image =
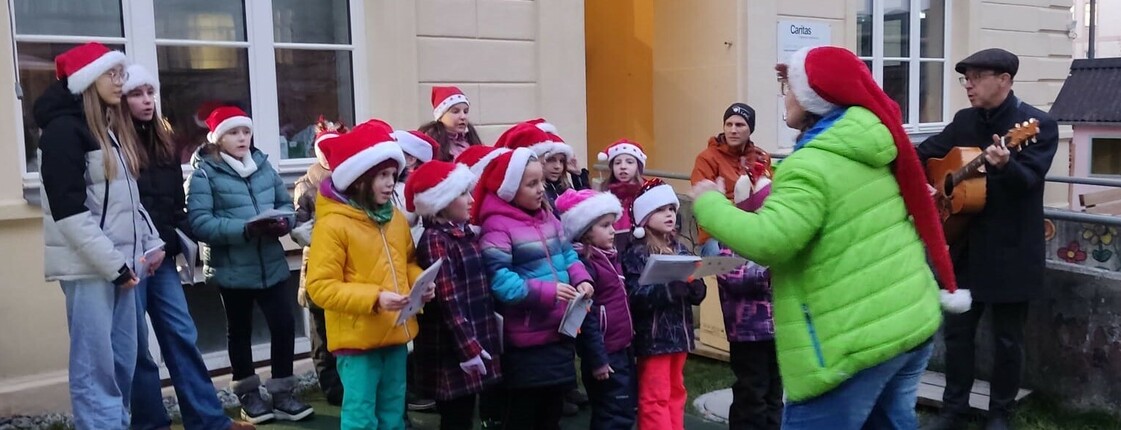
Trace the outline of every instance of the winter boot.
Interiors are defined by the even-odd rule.
[[[246,421],[252,424],[258,424],[272,420],[274,416],[271,404],[264,399],[260,391],[260,378],[256,375],[240,380],[231,382],[231,389],[238,398],[241,406],[241,418]]]
[[[294,390],[298,379],[294,376],[290,376],[285,378],[274,378],[269,380],[266,384],[266,388],[272,398],[273,404],[273,412],[278,420],[299,421],[311,416],[314,412],[313,408],[309,405],[297,399],[294,394]]]

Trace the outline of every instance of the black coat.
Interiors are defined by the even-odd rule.
[[[1035,142],[1013,153],[1007,165],[1000,169],[987,165],[987,197],[984,209],[970,220],[962,248],[954,250],[954,264],[958,283],[961,287],[970,289],[975,301],[994,303],[1024,302],[1037,297],[1042,289],[1045,266],[1045,243],[1043,227],[1043,199],[1045,176],[1051,166],[1058,144],[1057,124],[1048,114],[1019,100],[1013,93],[1003,103],[993,110],[970,108],[961,110],[940,134],[930,137],[917,148],[922,160],[942,157],[954,146],[985,148],[992,144],[992,135],[1004,135],[1017,123],[1033,118],[1040,122],[1040,130]]]
[[[169,259],[182,251],[175,229],[179,228],[186,233],[189,231],[185,207],[186,201],[182,168],[174,154],[174,150],[169,150],[172,160],[161,160],[156,151],[156,145],[160,145],[151,121],[143,122],[134,120],[140,147],[147,155],[148,163],[137,178],[138,190],[142,204],[149,213],[161,239],[165,242],[165,252]]]

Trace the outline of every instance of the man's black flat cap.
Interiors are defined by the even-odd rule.
[[[1016,74],[1019,66],[1019,60],[1016,55],[1008,51],[997,48],[989,48],[977,52],[957,63],[955,67],[955,71],[960,74],[964,74],[968,68],[971,68],[994,71],[1000,73],[1009,73],[1013,78]]]

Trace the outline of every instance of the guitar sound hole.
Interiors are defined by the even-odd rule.
[[[954,187],[954,183],[953,179],[951,175],[947,175],[944,181],[943,186],[943,194],[948,197],[953,195]]]

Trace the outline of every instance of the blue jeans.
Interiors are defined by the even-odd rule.
[[[700,257],[715,256],[719,255],[720,251],[719,242],[714,238],[710,238],[703,244],[699,251]]]
[[[933,342],[928,342],[876,366],[863,370],[833,390],[807,401],[787,403],[784,410],[782,426],[783,430],[819,429],[846,430],[916,429],[918,425],[915,409],[917,397],[917,387],[933,349]]]
[[[150,318],[181,409],[184,427],[189,430],[200,429],[225,429],[232,421],[225,415],[200,353],[196,346],[197,332],[193,319],[188,310],[183,288],[173,260],[170,255],[151,277],[146,278],[137,287],[137,299],[138,353],[131,400],[133,413],[132,429],[145,430],[167,427],[172,423],[163,406],[159,368],[149,353],[147,326],[144,318],[145,310]]]
[[[126,429],[129,424],[129,398],[137,350],[135,289],[122,289],[100,278],[59,282],[65,296],[70,341],[69,362],[69,388],[76,429]]]

